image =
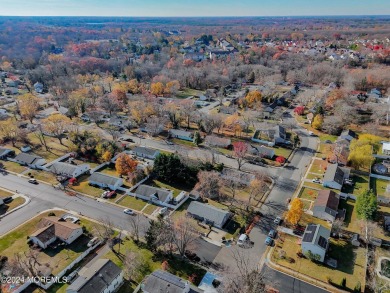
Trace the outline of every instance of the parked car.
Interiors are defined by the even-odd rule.
[[[107,196],[110,191],[106,190],[108,191],[104,191],[101,196],[103,198],[107,198]]]
[[[271,237],[267,237],[265,241],[265,244],[268,246],[272,246],[274,241]]]
[[[241,234],[237,242],[237,245],[242,246],[246,244],[248,242],[249,238],[247,234]]]
[[[7,204],[13,201],[13,198],[11,197],[7,197],[3,199],[3,201],[6,205]]]
[[[166,144],[169,145],[174,145],[174,143],[168,140],[165,140]]]
[[[135,213],[133,210],[129,209],[125,209],[123,212],[128,215],[134,215]]]
[[[168,208],[166,207],[162,208],[161,208],[158,213],[161,215],[165,215],[168,211]]]
[[[282,221],[281,217],[279,216],[278,216],[274,219],[274,223],[277,225],[281,225],[280,224]]]
[[[92,238],[89,242],[88,241],[87,247],[91,247],[95,245],[99,240],[99,238],[97,237]]]
[[[315,178],[311,181],[314,183],[321,183],[320,179],[319,178]]]
[[[37,185],[38,183],[39,182],[35,179],[29,179],[28,182],[29,183]]]
[[[277,231],[273,229],[271,229],[268,234],[268,237],[270,237],[274,239],[276,237],[277,233]]]
[[[114,191],[105,191],[103,194],[103,198],[111,198],[115,196],[116,194],[116,192]]]

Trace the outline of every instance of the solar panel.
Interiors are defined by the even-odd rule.
[[[182,280],[178,277],[174,275],[160,271],[156,271],[152,273],[154,274],[153,275],[163,280],[180,288],[184,289],[185,287],[185,283],[181,281]]]
[[[325,249],[326,249],[328,241],[324,238],[325,237],[320,236],[318,241],[318,245]]]
[[[317,228],[317,226],[311,224],[307,226],[303,237],[303,242],[312,242],[313,238],[314,238],[315,232]]]

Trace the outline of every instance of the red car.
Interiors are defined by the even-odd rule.
[[[103,195],[103,198],[111,198],[115,196],[116,194],[116,192],[115,191],[111,191]]]

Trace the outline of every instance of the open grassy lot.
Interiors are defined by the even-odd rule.
[[[28,134],[28,138],[31,142],[31,143],[34,147],[32,152],[37,155],[42,157],[46,159],[47,163],[69,152],[69,148],[67,147],[72,143],[66,139],[63,139],[63,145],[60,144],[58,139],[53,137],[45,136],[45,140],[47,145],[49,149],[49,151],[47,151],[43,145],[42,147],[39,140],[33,133],[29,133],[31,134]]]
[[[349,186],[345,184],[344,185],[342,191],[342,192],[356,195],[358,196],[362,194],[367,190],[369,189],[369,177],[367,176],[354,174],[352,179],[354,183],[354,186]]]
[[[68,265],[84,251],[87,249],[87,244],[90,239],[87,236],[83,235],[70,245],[66,246],[59,245],[56,249],[48,248],[39,252],[37,259],[40,264],[44,265],[48,264],[52,270],[53,275],[57,274]],[[48,216],[49,211],[34,218],[17,229],[0,238],[0,254],[9,256],[10,259],[16,253],[22,253],[30,251],[27,242],[27,236],[34,232],[37,228],[37,225],[42,218]],[[81,218],[80,225],[85,226],[87,230],[91,231],[92,227],[92,222],[82,219]],[[62,215],[64,211],[52,211],[58,216]]]
[[[377,196],[384,196],[389,197],[390,195],[388,194],[386,194],[386,189],[389,184],[390,186],[390,181],[371,177],[370,180],[370,187],[374,192]]]
[[[123,206],[129,208],[139,211],[143,209],[146,206],[147,202],[140,199],[136,199],[136,198],[132,196],[126,195],[116,204],[118,204]]]
[[[176,95],[177,98],[186,98],[190,96],[199,96],[204,94],[204,92],[199,90],[191,89],[187,88],[181,91],[178,91],[178,93]]]
[[[41,170],[30,170],[26,175],[36,179],[39,180],[52,184],[56,184],[59,182],[56,180],[56,176],[53,173]]]
[[[313,201],[317,198],[318,194],[318,190],[311,189],[307,187],[303,187],[300,192],[298,196],[299,197],[303,199],[313,200]]]
[[[77,182],[75,185],[71,186],[72,189],[78,192],[83,193],[96,197],[100,197],[104,190],[96,187],[90,186],[88,184],[88,180],[89,176],[87,175],[83,175],[79,177]]]
[[[365,250],[362,248],[353,248],[350,243],[342,240],[331,240],[328,252],[330,257],[335,259],[338,261],[338,265],[337,269],[332,268],[322,264],[315,263],[308,259],[298,257],[296,253],[301,252],[300,239],[291,235],[283,234],[277,242],[275,249],[272,255],[272,260],[280,265],[286,267],[320,281],[327,282],[329,277],[334,283],[339,284],[344,277],[347,280],[346,287],[353,290],[359,281],[364,289],[365,273]],[[285,259],[280,258],[280,252],[282,249],[287,254]],[[292,259],[294,261],[288,261]]]
[[[19,173],[20,173],[26,170],[27,168],[17,163],[9,161],[4,161],[2,160],[1,162],[4,166],[5,170],[12,172]]]

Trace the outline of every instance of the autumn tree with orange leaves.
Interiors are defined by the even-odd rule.
[[[129,156],[123,153],[121,154],[120,154],[116,160],[115,167],[118,174],[122,175],[126,175],[130,173],[134,172],[137,166],[137,162],[129,157]]]
[[[286,221],[292,224],[292,225],[296,225],[299,221],[304,211],[303,208],[303,202],[298,198],[296,198],[292,200],[290,209],[289,210],[286,215]]]

